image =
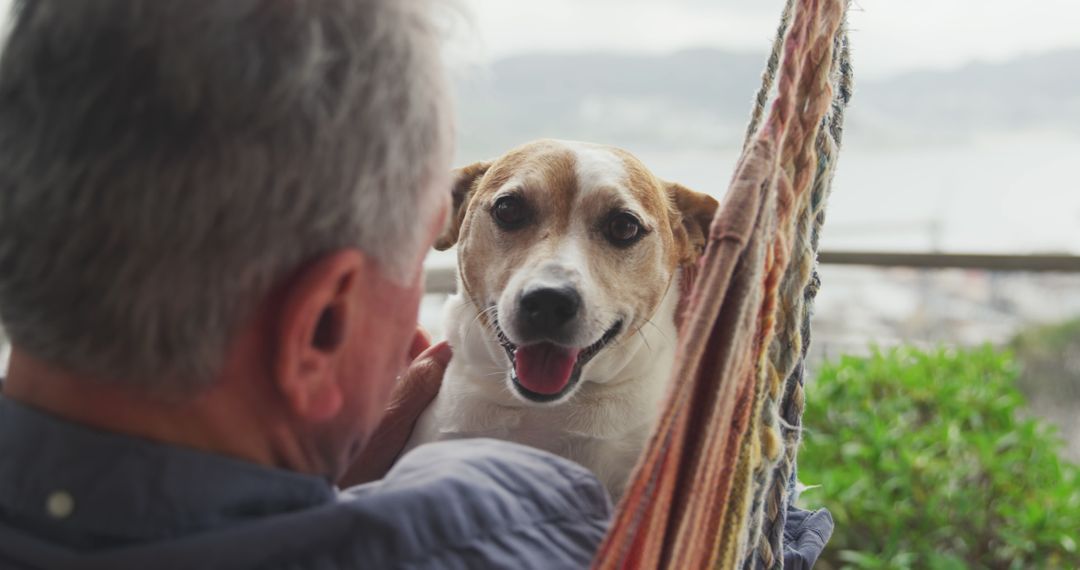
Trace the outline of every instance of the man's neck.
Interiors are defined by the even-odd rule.
[[[193,396],[177,401],[148,396],[105,379],[89,377],[65,372],[14,347],[11,355],[9,372],[4,385],[4,397],[38,409],[63,419],[92,428],[232,457],[262,465],[297,470],[308,462],[290,432],[282,426],[267,426],[262,419],[270,415],[259,413],[270,405],[248,383],[221,381]],[[246,402],[246,406],[236,406],[234,402]]]

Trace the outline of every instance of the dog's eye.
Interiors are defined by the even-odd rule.
[[[522,226],[527,220],[529,212],[527,206],[521,198],[511,195],[500,197],[496,202],[492,209],[492,214],[497,223],[502,227],[509,230],[516,229]]]
[[[606,231],[608,239],[616,245],[629,245],[635,242],[642,236],[644,232],[640,222],[633,215],[626,213],[620,213],[611,218],[608,223]]]

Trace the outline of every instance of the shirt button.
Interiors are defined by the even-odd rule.
[[[63,491],[54,491],[47,496],[46,509],[49,515],[56,519],[64,519],[70,516],[74,509],[74,500],[70,493]]]

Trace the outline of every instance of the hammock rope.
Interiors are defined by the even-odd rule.
[[[792,495],[802,407],[802,365],[809,339],[809,313],[817,287],[815,267],[817,244],[851,84],[844,21],[848,0],[788,0],[756,102],[744,149],[728,192],[714,220],[686,312],[672,382],[660,419],[630,482],[593,566],[597,568],[777,568],[781,566],[783,517]],[[775,82],[777,93],[766,118],[764,111]]]
[[[801,441],[801,423],[804,407],[805,363],[811,340],[811,321],[814,300],[820,287],[820,279],[816,265],[816,255],[819,248],[821,229],[825,219],[824,207],[829,195],[843,133],[844,112],[851,99],[853,91],[853,79],[846,28],[837,37],[833,80],[837,93],[823,130],[819,132],[817,148],[819,157],[818,168],[810,194],[809,215],[800,215],[797,233],[801,241],[797,246],[813,265],[809,281],[803,281],[801,317],[797,322],[799,336],[789,335],[784,347],[792,349],[798,347],[799,353],[795,366],[786,380],[784,394],[779,406],[780,422],[785,452],[772,477],[770,494],[765,505],[764,535],[758,547],[759,563],[749,559],[746,568],[782,568],[782,560],[773,557],[782,553],[782,539],[786,521],[787,505],[798,498],[796,492],[797,454]]]
[[[797,451],[801,442],[801,422],[804,405],[803,389],[806,359],[810,344],[812,307],[820,284],[816,263],[821,228],[824,222],[824,207],[830,190],[842,137],[844,112],[852,94],[852,77],[846,25],[842,19],[839,31],[834,35],[829,81],[835,95],[817,133],[815,146],[817,165],[807,199],[801,202],[796,218],[793,253],[780,287],[779,298],[785,301],[777,312],[776,334],[769,348],[770,382],[784,378],[782,394],[775,393],[776,384],[771,384],[760,416],[761,446],[767,449],[779,439],[783,452],[778,461],[770,456],[754,472],[754,496],[744,542],[752,549],[744,559],[743,569],[782,567],[783,537],[788,504],[795,501]],[[782,36],[786,23],[782,22],[778,37]],[[789,13],[793,2],[789,0],[785,13]],[[850,4],[848,0],[844,4],[845,13]]]

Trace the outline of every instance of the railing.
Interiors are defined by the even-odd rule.
[[[1015,272],[1053,272],[1080,273],[1080,256],[1062,255],[1010,255],[988,254],[961,254],[889,252],[833,251],[822,251],[819,257],[821,263],[827,265],[846,265],[884,267],[904,267],[922,269],[962,269]]]
[[[843,251],[824,251],[818,256],[822,265],[861,266],[887,268],[899,267],[934,270],[951,269],[978,270],[996,272],[1045,272],[1080,273],[1080,256],[1066,255],[1018,255],[921,253],[899,252]],[[456,287],[456,269],[451,266],[430,267],[426,271],[426,292],[436,294],[452,294]]]

